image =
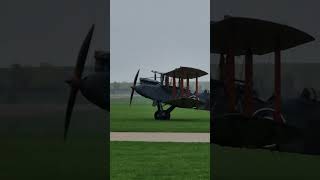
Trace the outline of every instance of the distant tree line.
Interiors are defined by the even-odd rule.
[[[69,93],[69,86],[63,82],[73,74],[73,67],[59,67],[44,63],[39,66],[25,66],[18,64],[14,64],[7,68],[0,68],[0,103],[17,103],[23,101],[29,102],[38,101],[57,101],[65,103]],[[286,97],[291,97],[299,95],[304,87],[309,88],[313,87],[314,88],[320,90],[319,74],[320,64],[318,63],[282,63],[282,95]],[[254,64],[254,86],[258,91],[261,96],[266,97],[272,95],[274,78],[273,73],[273,64],[268,64],[262,63],[260,64]],[[132,82],[110,82],[110,94],[129,94],[131,90]],[[244,73],[243,65],[238,64],[236,73],[237,79],[243,79]],[[211,76],[216,79],[218,72],[218,65],[212,63],[211,68]],[[200,89],[202,90],[210,88],[209,82],[200,82]],[[87,74],[93,71],[94,69],[90,67],[86,67],[84,74]],[[194,92],[194,81],[190,81],[190,87]],[[78,103],[85,102],[80,95]]]
[[[37,101],[49,101],[51,100],[64,102],[69,92],[69,87],[64,82],[64,80],[71,76],[73,72],[73,67],[59,67],[55,66],[45,63],[41,63],[40,66],[25,66],[18,64],[13,64],[7,68],[0,68],[0,103],[20,103],[21,101],[25,101],[31,103]],[[86,68],[85,74],[93,70],[92,68]]]

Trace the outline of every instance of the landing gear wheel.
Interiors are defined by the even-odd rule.
[[[275,110],[271,108],[262,108],[253,113],[252,117],[253,119],[261,117],[259,118],[262,118],[272,120],[274,120],[274,114]],[[286,124],[286,119],[282,116],[284,115],[280,114],[281,122],[285,124]]]
[[[164,111],[164,120],[170,120],[170,113],[166,111]]]
[[[155,112],[154,117],[155,120],[170,120],[170,113],[166,111],[159,111],[159,110]]]
[[[156,111],[154,114],[154,119],[156,120],[160,120],[161,119],[160,115],[160,111]]]

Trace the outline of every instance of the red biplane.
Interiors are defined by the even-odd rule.
[[[318,124],[317,128],[319,129],[320,115],[318,113],[320,109],[320,103],[314,102],[310,107],[310,102],[306,105],[305,100],[302,96],[291,100],[284,99],[281,95],[281,51],[289,49],[309,42],[315,40],[312,36],[295,28],[289,26],[267,21],[252,18],[236,17],[227,16],[225,19],[217,22],[211,22],[211,52],[220,55],[220,80],[215,80],[211,79],[211,127],[211,142],[225,146],[264,148],[274,147],[276,150],[303,153],[320,153],[320,144],[315,142],[314,137],[320,137],[318,130],[314,127],[308,128],[297,126],[295,122],[305,122],[305,125],[310,124]],[[274,52],[274,96],[268,101],[261,100],[253,88],[253,55],[262,55]],[[235,78],[235,56],[245,56],[245,80],[240,83]],[[308,116],[317,113],[317,119]],[[307,147],[305,142],[310,142],[313,146]],[[315,144],[317,144],[317,149],[313,149]],[[310,136],[305,136],[307,131]],[[299,143],[302,138],[305,141]]]
[[[154,79],[146,78],[140,78],[140,84],[136,85],[139,72],[138,71],[134,79],[130,100],[130,104],[131,104],[134,92],[135,91],[142,96],[149,99],[153,100],[153,104],[157,106],[157,110],[154,115],[155,120],[169,120],[171,111],[177,107],[182,108],[192,108],[205,110],[209,110],[210,103],[209,101],[210,95],[207,89],[202,92],[199,92],[199,85],[198,78],[202,76],[207,75],[207,73],[201,70],[189,67],[181,67],[166,73],[160,73],[156,71],[152,71],[154,74]],[[191,92],[189,79],[195,79],[195,91]],[[162,106],[166,104],[171,106],[168,109],[164,110]],[[160,74],[160,81],[157,81],[157,74]]]

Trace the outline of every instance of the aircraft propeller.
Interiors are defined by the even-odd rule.
[[[134,80],[132,88],[131,86],[132,89],[130,99],[130,105],[131,105],[133,97],[134,91],[135,86],[136,88],[136,84],[139,73],[140,70],[138,70],[136,74]]]
[[[80,88],[82,75],[87,57],[90,45],[94,30],[95,25],[93,24],[85,38],[80,49],[78,56],[76,65],[74,70],[73,77],[70,79],[65,81],[70,87],[70,93],[68,102],[67,107],[65,119],[64,136],[64,140],[66,140],[70,123],[72,113],[76,98],[76,96]]]

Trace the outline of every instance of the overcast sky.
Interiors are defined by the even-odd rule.
[[[120,0],[111,0],[110,49],[111,47],[111,82],[116,81],[133,81],[134,76],[138,69],[141,69],[140,76],[147,77],[152,76],[151,70],[156,70],[166,72],[171,70],[180,66],[188,66],[198,68],[208,72],[210,68],[210,55],[209,51],[210,47],[210,31],[209,33],[210,9],[209,0]],[[209,76],[199,79],[202,80],[208,80]]]
[[[13,63],[17,63],[31,65],[39,65],[40,62],[47,62],[56,65],[74,65],[82,42],[92,23],[96,23],[96,30],[92,42],[91,51],[89,55],[88,64],[93,64],[93,50],[99,49],[106,50],[109,48],[109,24],[108,19],[109,15],[108,0],[53,0],[30,0],[26,1],[16,0],[2,0],[0,3],[0,20],[2,24],[0,30],[0,48],[1,56],[0,67],[6,67]]]
[[[319,51],[320,47],[320,23],[317,22],[320,16],[319,5],[320,7],[320,1],[316,0],[303,0],[305,1],[297,0],[240,0],[211,0],[210,6],[211,8],[210,15],[211,13],[211,19],[217,21],[223,19],[224,15],[258,18],[288,25],[299,29],[311,35],[316,38],[316,41],[288,50],[284,51],[282,55],[284,61],[306,62],[320,62],[320,55]],[[260,58],[265,58],[269,60],[273,60],[273,55],[270,54]]]

